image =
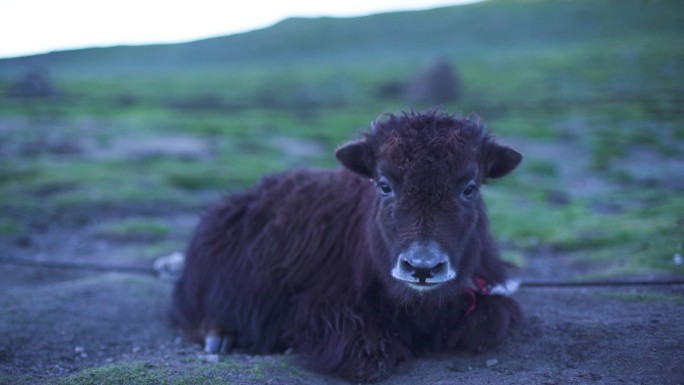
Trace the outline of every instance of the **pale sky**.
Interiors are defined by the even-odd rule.
[[[481,0],[346,0],[336,1],[314,0],[222,0],[194,0],[190,1],[132,0],[103,1],[91,0],[6,0],[0,9],[0,58],[26,55],[66,49],[127,44],[132,45],[189,41],[210,37],[237,33],[266,27],[286,18],[296,16],[313,17],[322,16],[349,17],[391,11],[423,9],[476,2]]]

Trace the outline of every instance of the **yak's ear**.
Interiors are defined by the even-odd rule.
[[[366,140],[360,140],[347,143],[338,148],[335,153],[336,157],[343,166],[352,171],[365,177],[371,178],[373,173],[374,163],[374,158],[371,146]]]
[[[501,145],[493,141],[488,141],[485,152],[486,156],[485,162],[486,168],[485,173],[485,177],[490,178],[499,178],[505,176],[516,168],[522,160],[522,154],[515,150],[507,146]]]

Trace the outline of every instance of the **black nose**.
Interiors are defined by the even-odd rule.
[[[446,262],[436,262],[424,259],[409,258],[401,261],[400,267],[403,273],[418,279],[420,283],[425,283],[426,279],[432,278],[441,274],[444,274],[446,269]]]
[[[392,277],[407,283],[413,288],[417,290],[434,287],[447,281],[455,278],[457,274],[451,265],[449,257],[442,249],[439,244],[433,241],[415,241],[408,246],[404,251],[399,254],[395,264],[391,271]]]

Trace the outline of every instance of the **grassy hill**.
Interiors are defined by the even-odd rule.
[[[0,75],[14,74],[35,66],[57,74],[105,76],[109,75],[216,68],[225,69],[244,66],[266,66],[299,65],[315,63],[338,66],[344,64],[357,66],[372,62],[381,64],[436,56],[458,58],[467,55],[491,55],[501,51],[541,49],[590,43],[596,44],[621,45],[627,42],[648,43],[654,41],[675,44],[681,40],[684,22],[684,7],[677,1],[615,0],[580,1],[568,0],[547,1],[491,0],[477,4],[413,12],[400,12],[353,18],[288,19],[268,28],[247,33],[180,44],[82,49],[19,58],[0,60]]]

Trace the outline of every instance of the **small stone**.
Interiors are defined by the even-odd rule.
[[[136,354],[137,353],[141,351],[141,347],[138,346],[134,346],[132,349],[132,353]]]
[[[82,346],[75,346],[74,348],[74,352],[78,354],[83,353],[85,352],[85,348]]]
[[[674,264],[678,266],[683,264],[684,262],[684,257],[679,253],[675,253],[673,257],[673,260]]]
[[[488,359],[486,362],[486,366],[489,367],[493,366],[498,364],[498,360],[496,359]]]

